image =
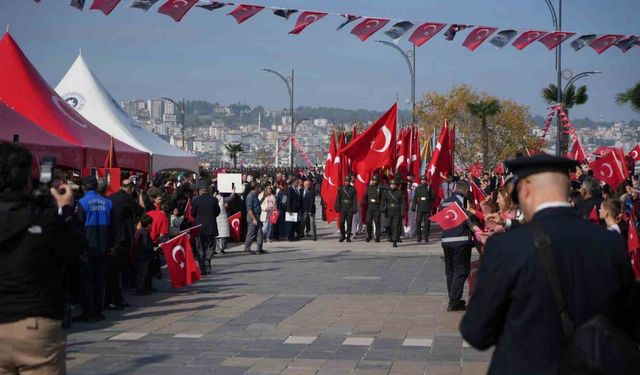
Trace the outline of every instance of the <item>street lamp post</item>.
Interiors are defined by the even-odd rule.
[[[555,50],[556,54],[555,63],[557,75],[557,102],[560,106],[563,101],[563,93],[561,90],[562,79],[561,58],[561,45],[558,45]],[[556,12],[555,8],[551,2],[551,0],[545,0],[551,14],[552,20],[556,31],[561,31],[562,25],[562,0],[558,0],[558,12]],[[556,156],[563,156],[562,147],[562,141],[564,132],[561,120],[557,117],[557,129],[556,152]]]
[[[380,43],[389,46],[393,48],[401,54],[404,58],[408,66],[411,80],[411,93],[412,115],[412,124],[416,124],[415,105],[415,82],[416,78],[415,71],[416,63],[415,65],[416,48],[414,43],[412,51],[404,51],[399,47],[395,44],[390,42],[381,40],[376,41]]]
[[[569,80],[569,81],[565,86],[562,93],[563,97],[566,97],[566,95],[568,88],[578,80],[580,79],[591,75],[600,74],[603,72],[599,71],[585,71],[587,72],[582,72],[578,74]]]
[[[164,100],[173,103],[174,107],[179,108],[181,112],[182,132],[182,140],[183,150],[187,151],[185,135],[186,122],[186,118],[185,113],[186,103],[184,97],[182,100],[182,106],[178,105],[175,101],[167,97],[162,97],[160,98]]]
[[[261,69],[266,72],[271,73],[279,77],[285,84],[289,93],[290,105],[289,118],[290,116],[290,126],[289,149],[289,167],[292,168],[294,163],[293,150],[293,138],[295,134],[294,119],[294,70],[292,69],[290,77],[286,77],[273,69]]]

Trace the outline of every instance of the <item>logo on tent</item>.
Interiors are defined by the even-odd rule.
[[[85,103],[86,102],[83,96],[77,93],[69,93],[71,94],[64,95],[63,98],[66,102],[66,103],[77,111],[81,110]]]

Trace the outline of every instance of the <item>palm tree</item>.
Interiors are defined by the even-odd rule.
[[[636,85],[621,93],[616,96],[616,104],[621,105],[629,104],[633,110],[640,112],[640,81]]]
[[[232,143],[225,145],[225,148],[228,153],[233,161],[233,164],[234,168],[237,168],[237,158],[239,153],[243,152],[243,149],[241,144],[240,143],[236,144],[230,144]]]
[[[574,107],[576,105],[583,105],[588,101],[589,97],[587,93],[587,88],[584,84],[576,89],[575,85],[572,84],[568,86],[563,94],[563,102],[562,104],[565,114],[569,115],[569,109]],[[542,97],[547,104],[553,104],[557,103],[557,93],[558,93],[556,85],[550,84],[548,87],[542,90]],[[563,134],[561,142],[561,154],[564,155],[568,149],[569,134]]]
[[[494,99],[488,100],[481,100],[475,103],[467,103],[467,109],[471,115],[481,120],[482,126],[481,131],[482,137],[483,168],[490,168],[489,163],[489,133],[487,121],[487,118],[498,114],[501,110],[500,102]]]

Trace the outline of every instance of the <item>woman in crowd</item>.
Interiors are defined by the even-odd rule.
[[[220,210],[220,214],[217,216],[216,221],[218,229],[218,235],[215,239],[215,251],[224,254],[226,253],[227,239],[230,235],[229,221],[228,220],[227,211],[226,211],[229,205],[225,200],[225,198],[220,195],[217,189],[214,189],[213,195],[217,199],[219,206]]]
[[[626,221],[622,220],[622,203],[618,200],[610,198],[603,201],[600,208],[599,214],[599,218],[605,221],[607,230],[618,233],[622,235],[624,239],[627,239],[628,229],[628,224],[626,224]]]
[[[268,242],[272,242],[272,226],[270,219],[273,212],[277,209],[276,204],[276,198],[273,189],[272,185],[267,185],[265,189],[261,198],[261,207],[262,211],[261,216],[261,220],[263,224],[263,230],[264,236]]]

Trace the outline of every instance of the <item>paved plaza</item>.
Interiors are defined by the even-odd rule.
[[[214,257],[212,273],[192,287],[171,290],[166,279],[156,281],[159,292],[149,297],[126,296],[132,307],[120,312],[108,312],[106,321],[89,324],[75,324],[68,334],[68,366],[70,374],[176,374],[257,375],[261,374],[316,375],[485,374],[491,352],[479,352],[464,343],[457,328],[463,313],[448,313],[443,261],[439,241],[426,245],[407,240],[393,250],[388,242],[366,243],[360,238],[351,243],[338,244],[334,225],[320,224],[318,241],[276,242],[264,245],[270,253],[265,255],[248,255],[235,246],[228,254]]]

